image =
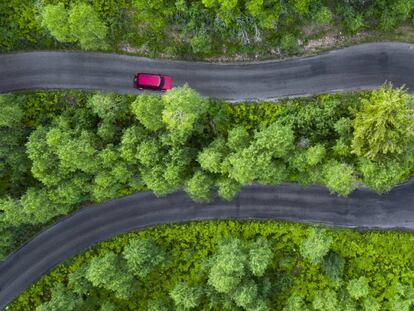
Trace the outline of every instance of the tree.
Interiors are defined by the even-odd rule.
[[[177,283],[173,290],[169,293],[174,302],[175,306],[183,310],[189,310],[194,308],[198,306],[201,300],[203,293],[200,287],[191,286],[185,282]]]
[[[30,174],[30,162],[27,157],[24,146],[26,142],[25,134],[27,129],[23,122],[24,114],[21,101],[19,97],[11,95],[0,95],[0,178],[2,181],[0,184],[0,196],[5,194],[16,195],[16,196],[21,194],[22,189],[26,188],[31,181]]]
[[[89,98],[87,102],[87,106],[91,108],[91,110],[103,120],[111,121],[111,122],[119,118],[122,111],[124,107],[122,102],[114,100],[114,94],[102,94],[98,93]]]
[[[337,288],[341,285],[345,264],[345,259],[336,253],[332,251],[330,251],[327,256],[324,257],[322,264],[322,269],[326,274],[329,278],[333,284],[334,287]]]
[[[150,302],[149,300],[147,307],[147,311],[167,311],[172,309],[162,300],[151,300]]]
[[[361,277],[357,279],[353,279],[348,282],[347,289],[352,298],[353,298],[357,300],[364,297],[368,296],[369,292],[369,290],[368,283],[365,277]]]
[[[220,178],[216,181],[216,185],[218,188],[218,195],[222,198],[229,201],[234,198],[236,194],[240,191],[241,185],[236,181],[234,179],[223,177],[224,178]]]
[[[76,38],[72,32],[70,27],[69,20],[69,14],[63,3],[59,3],[55,5],[51,4],[45,6],[42,15],[42,26],[48,29],[51,35],[59,41],[62,42],[75,42]]]
[[[231,239],[229,240],[220,242],[217,254],[211,258],[211,267],[208,276],[208,284],[214,288],[218,293],[229,293],[237,287],[246,273],[245,264],[247,260],[247,255],[243,251],[241,240],[235,239]]]
[[[322,175],[323,181],[330,191],[337,193],[343,196],[347,195],[354,190],[355,185],[356,181],[353,168],[345,163],[341,163],[335,160],[330,160],[323,165],[322,171]]]
[[[364,298],[362,302],[363,310],[366,311],[377,311],[381,310],[381,305],[374,297],[370,296]]]
[[[275,122],[269,126],[261,129],[261,130],[256,132],[254,138],[253,145],[263,150],[267,151],[274,157],[282,158],[288,155],[292,150],[294,146],[294,133],[291,127],[283,125],[279,123]]]
[[[212,196],[211,188],[213,181],[209,175],[200,170],[195,172],[195,174],[187,181],[185,189],[188,194],[190,195],[193,200],[200,202],[205,202],[210,200]]]
[[[150,239],[135,239],[131,241],[127,247],[126,246],[123,252],[123,255],[126,260],[127,266],[129,271],[135,275],[141,278],[145,277],[158,266],[165,264],[166,260],[166,254],[161,248],[157,246],[153,240],[149,238]]]
[[[87,50],[105,48],[105,38],[107,34],[108,28],[100,19],[98,15],[91,5],[84,3],[80,2],[76,3],[71,7],[68,20],[70,27],[71,32],[76,36],[77,40],[82,48]]]
[[[359,162],[359,169],[363,176],[363,180],[366,185],[377,192],[382,193],[390,191],[394,185],[404,180],[411,172],[413,165],[413,159],[408,152],[407,155],[399,159],[393,158],[383,161],[373,161],[363,158]]]
[[[273,254],[270,243],[266,240],[262,238],[259,238],[250,245],[249,250],[249,266],[251,271],[253,275],[258,277],[262,277],[272,261],[273,257]]]
[[[249,144],[250,139],[249,134],[245,128],[241,126],[237,126],[239,127],[232,128],[228,133],[227,143],[228,147],[234,151],[236,151],[247,147]]]
[[[208,102],[187,85],[169,90],[163,97],[164,109],[162,112],[162,119],[170,133],[173,142],[182,143],[186,141],[192,132],[196,130],[196,124],[207,111],[208,109]]]
[[[66,290],[62,284],[58,284],[57,286],[52,289],[51,298],[49,301],[43,304],[36,308],[37,311],[42,311],[65,310],[69,310],[67,311],[77,310],[81,307],[82,301],[80,297],[75,294],[71,292]]]
[[[103,287],[109,290],[114,291],[116,296],[121,299],[128,299],[132,295],[135,282],[134,278],[128,273],[125,262],[115,254],[109,251],[105,256],[92,258],[86,272],[86,277],[94,286]]]
[[[407,93],[403,88],[393,89],[391,84],[386,84],[382,87],[373,91],[368,99],[362,99],[360,108],[353,122],[354,132],[352,143],[352,152],[361,157],[364,157],[370,160],[377,160],[386,157],[402,154],[408,147],[414,143],[414,137],[413,130],[414,126],[413,109],[410,105],[410,99]]]
[[[283,311],[299,311],[297,310],[303,311],[307,311],[308,309],[305,304],[304,299],[303,297],[295,293],[291,295],[288,300],[287,303],[283,309]]]
[[[75,271],[69,274],[68,281],[68,287],[72,289],[73,292],[79,295],[87,294],[91,289],[92,288],[92,284],[86,278],[87,269],[88,267],[86,265],[81,267]]]
[[[339,306],[336,294],[333,290],[329,289],[324,289],[326,290],[318,291],[313,300],[312,305],[316,310],[327,311],[337,311]]]
[[[311,228],[309,236],[303,241],[300,247],[300,252],[303,257],[307,259],[313,264],[318,264],[322,262],[322,260],[329,251],[331,245],[334,239],[328,234],[326,230],[316,227],[315,228]]]
[[[107,27],[101,20],[91,5],[80,2],[72,5],[69,11],[65,8],[63,3],[55,4],[57,5],[50,4],[45,7],[42,13],[42,25],[48,29],[52,36],[61,42],[79,42],[82,49],[97,49],[105,47],[105,39],[107,32]]]
[[[197,159],[202,169],[212,173],[221,173],[221,165],[223,160],[227,153],[227,150],[224,139],[220,138],[217,138],[207,147],[201,150],[201,151],[198,155]]]
[[[147,94],[141,94],[136,97],[136,99],[131,105],[131,109],[135,116],[148,130],[152,131],[156,131],[164,127],[162,120],[162,112],[164,108],[163,102],[161,97]]]

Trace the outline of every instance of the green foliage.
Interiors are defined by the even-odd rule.
[[[361,298],[367,297],[369,293],[369,287],[367,281],[365,277],[361,277],[357,279],[353,279],[348,282],[347,289],[351,297],[357,300]]]
[[[310,230],[309,236],[305,239],[301,245],[300,250],[301,255],[305,258],[309,260],[313,264],[317,264],[321,263],[323,259],[328,253],[331,246],[333,240],[331,236],[324,230],[320,228],[315,227]]]
[[[396,156],[373,160],[350,152],[355,133],[354,125],[357,118],[362,118],[365,110],[360,108],[374,98],[373,92],[327,95],[306,99],[285,100],[277,104],[239,104],[233,106],[204,98],[186,86],[168,91],[164,97],[145,94],[137,96],[121,96],[113,94],[90,94],[77,92],[63,92],[16,95],[3,95],[1,99],[3,112],[0,129],[3,133],[0,154],[4,160],[0,167],[2,180],[0,184],[3,195],[2,208],[6,225],[37,224],[49,222],[53,217],[67,213],[81,203],[87,201],[100,201],[144,189],[150,189],[160,196],[184,188],[192,198],[198,201],[208,201],[217,195],[227,200],[232,199],[244,184],[257,183],[276,185],[288,181],[298,182],[304,185],[319,183],[326,185],[333,192],[342,195],[350,194],[359,180],[379,193],[390,190],[395,184],[403,181],[412,174],[414,165],[414,143],[410,134],[405,142],[398,142],[403,151]],[[397,99],[409,96],[398,89]],[[394,91],[387,89],[380,92],[387,94]],[[404,103],[410,107],[409,100]]]
[[[209,103],[186,85],[181,88],[176,88],[169,90],[163,98],[164,108],[162,112],[162,119],[171,133],[171,137],[173,141],[181,142],[185,141],[188,137],[196,128],[196,122],[206,113]]]
[[[345,196],[347,195],[354,189],[356,180],[354,176],[354,172],[353,168],[345,163],[341,163],[337,161],[333,160],[324,164],[323,169],[323,179],[326,185],[331,191],[339,194]]]
[[[64,3],[59,3],[55,5],[46,5],[42,14],[42,26],[47,28],[51,35],[57,40],[61,42],[72,42],[76,41],[76,37],[71,31],[69,20],[69,12],[65,7]]]
[[[303,297],[302,297],[298,295],[294,294],[290,296],[284,308],[283,307],[283,311],[298,311],[296,310],[307,311],[308,309],[304,301]]]
[[[201,171],[197,171],[192,178],[189,179],[186,185],[186,192],[190,195],[192,199],[199,202],[208,201],[211,199],[211,189],[212,181],[210,177],[206,174]]]
[[[353,124],[354,130],[354,134],[352,142],[352,149],[354,153],[370,160],[376,160],[388,156],[399,155],[405,151],[409,143],[413,144],[413,134],[414,122],[411,116],[414,111],[411,105],[409,96],[403,88],[393,89],[389,83],[380,88],[372,92],[370,98],[361,100],[361,108],[357,113]]]
[[[202,292],[199,288],[191,286],[184,282],[180,282],[182,283],[178,283],[170,293],[170,295],[174,302],[177,308],[184,310],[189,310],[194,308],[200,303]]]
[[[214,302],[217,295],[221,295],[221,304],[233,304],[246,310],[268,310],[268,296],[269,292],[265,290],[259,290],[266,287],[268,279],[264,278],[265,272],[269,269],[273,256],[270,243],[262,238],[260,238],[250,244],[244,243],[238,239],[234,238],[230,238],[219,242],[219,246],[216,254],[212,256],[205,265],[205,268],[208,272],[208,279],[207,284],[214,290],[211,294]]]
[[[105,38],[107,34],[107,27],[100,19],[94,8],[90,5],[85,3],[80,2],[72,5],[68,11],[62,3],[46,5],[42,13],[42,25],[48,29],[51,35],[61,42],[79,42],[81,48],[86,50],[104,48],[105,46]]]
[[[137,239],[132,241],[131,241],[129,245],[124,249],[123,254],[126,260],[129,271],[133,273],[137,276],[141,278],[146,277],[157,265],[165,264],[166,258],[165,252],[156,245],[152,239]]]
[[[293,34],[289,33],[287,34],[285,34],[282,36],[280,44],[282,49],[286,51],[292,51],[296,49],[297,41],[296,37]]]
[[[131,105],[131,109],[133,113],[134,113],[136,117],[147,129],[151,131],[155,131],[161,129],[164,125],[162,121],[161,115],[163,110],[163,103],[161,98],[157,96],[153,96],[145,94],[137,97],[135,101]]]
[[[57,284],[53,290],[51,295],[52,299],[46,303],[43,304],[36,308],[37,311],[44,311],[61,310],[59,309],[71,311],[77,309],[81,303],[81,299],[75,294],[66,292],[62,284]]]
[[[309,39],[318,38],[333,29],[339,33],[351,33],[361,30],[375,30],[387,39],[395,39],[398,27],[411,20],[414,8],[412,2],[405,0],[381,1],[297,0],[282,1],[242,0],[223,1],[219,0],[170,1],[122,0],[98,0],[83,2],[73,0],[59,1],[50,0],[32,1],[10,0],[0,4],[0,48],[5,51],[37,48],[42,49],[75,47],[75,42],[79,42],[82,49],[110,49],[114,52],[125,52],[131,48],[140,50],[140,54],[151,56],[169,55],[174,56],[198,57],[247,55],[251,57],[273,55],[275,49],[283,49],[285,53],[295,53],[303,47]]]
[[[344,271],[345,263],[345,259],[336,253],[331,251],[328,255],[324,257],[322,264],[322,268],[332,283],[333,286],[337,288],[338,287],[342,284],[342,279]]]
[[[320,291],[317,292],[314,299],[312,303],[312,305],[315,310],[328,311],[333,311],[337,310],[339,306],[338,304],[338,300],[336,294],[333,290],[327,289],[326,290]]]
[[[133,294],[134,280],[130,274],[129,274],[125,264],[115,253],[109,253],[100,258],[98,257],[92,258],[86,272],[86,277],[95,287],[102,287],[115,292],[116,296],[121,299],[127,299]]]
[[[109,303],[113,304],[116,310],[174,310],[174,302],[169,294],[178,283],[185,282],[191,290],[202,291],[201,299],[197,301],[196,310],[211,308],[221,310],[234,308],[236,296],[240,304],[248,302],[251,293],[258,292],[257,305],[251,309],[265,310],[266,302],[270,310],[314,310],[313,301],[319,299],[320,310],[327,310],[337,301],[336,309],[355,310],[408,310],[414,296],[411,289],[411,282],[414,277],[414,272],[407,268],[414,264],[414,251],[412,247],[412,233],[387,231],[364,231],[345,229],[325,229],[327,235],[332,237],[331,250],[324,258],[321,265],[314,265],[310,261],[302,259],[298,251],[309,233],[309,225],[271,221],[228,221],[200,221],[181,224],[157,226],[140,231],[123,234],[101,243],[58,266],[41,278],[8,306],[9,310],[31,310],[50,299],[50,291],[59,283],[64,284],[64,292],[76,300],[81,296],[81,304],[76,309],[99,310],[100,306]],[[118,273],[118,275],[131,275],[129,271],[121,273],[118,269],[118,262],[125,269],[126,264],[122,254],[132,241],[152,238],[159,248],[165,251],[171,259],[171,264],[164,266],[156,266],[150,275],[131,288],[132,296],[128,299],[118,299],[112,290],[93,286],[83,275],[95,258],[102,258],[111,253],[117,254],[117,259],[109,266],[105,263],[102,271],[109,269],[117,271],[106,273],[102,278]],[[207,284],[212,267],[211,263],[221,263],[223,271],[231,271],[241,263],[244,268],[244,278],[236,281],[238,290],[229,295],[217,294],[216,290]],[[262,277],[255,277],[250,268],[250,250],[262,238],[272,245],[269,251],[263,252],[273,255]],[[369,295],[356,301],[350,297],[346,288],[351,280],[358,280],[362,275],[369,284]],[[325,266],[327,262],[334,263],[339,258],[347,263],[341,274],[342,286],[334,286]],[[231,238],[240,240],[221,249],[219,241]],[[190,291],[182,291],[183,298],[188,297]],[[206,258],[217,258],[206,263]],[[256,282],[257,286],[252,285],[252,279]],[[222,279],[228,279],[225,272]],[[237,268],[235,276],[240,275]],[[74,284],[79,288],[74,291]],[[88,291],[87,295],[79,294]]]

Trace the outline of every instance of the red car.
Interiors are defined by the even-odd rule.
[[[172,80],[170,76],[166,75],[155,74],[149,73],[137,73],[134,78],[134,88],[144,89],[142,88],[156,90],[165,91],[171,88],[172,86]]]

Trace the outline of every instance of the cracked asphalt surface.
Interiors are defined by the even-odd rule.
[[[296,184],[285,184],[275,187],[254,185],[245,187],[231,203],[219,200],[206,204],[193,203],[182,191],[158,199],[150,192],[137,193],[87,208],[60,220],[40,233],[0,264],[0,307],[2,308],[42,275],[61,262],[98,242],[120,233],[159,224],[212,219],[278,219],[311,223],[320,223],[334,226],[372,229],[373,228],[414,230],[414,177],[406,183],[395,187],[390,193],[380,196],[367,189],[357,189],[347,198],[331,195],[325,187],[315,185],[304,189]],[[0,91],[43,88],[85,88],[130,92],[133,72],[138,71],[158,71],[172,75],[177,85],[187,81],[202,94],[237,100],[258,97],[277,97],[375,87],[387,80],[397,85],[404,84],[413,89],[414,83],[414,45],[398,43],[377,43],[362,45],[335,51],[320,56],[285,61],[243,65],[220,65],[150,60],[136,57],[95,54],[60,52],[40,52],[0,55]]]

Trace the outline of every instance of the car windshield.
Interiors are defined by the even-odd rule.
[[[161,75],[160,78],[160,83],[159,87],[162,88],[164,85],[164,79]]]

